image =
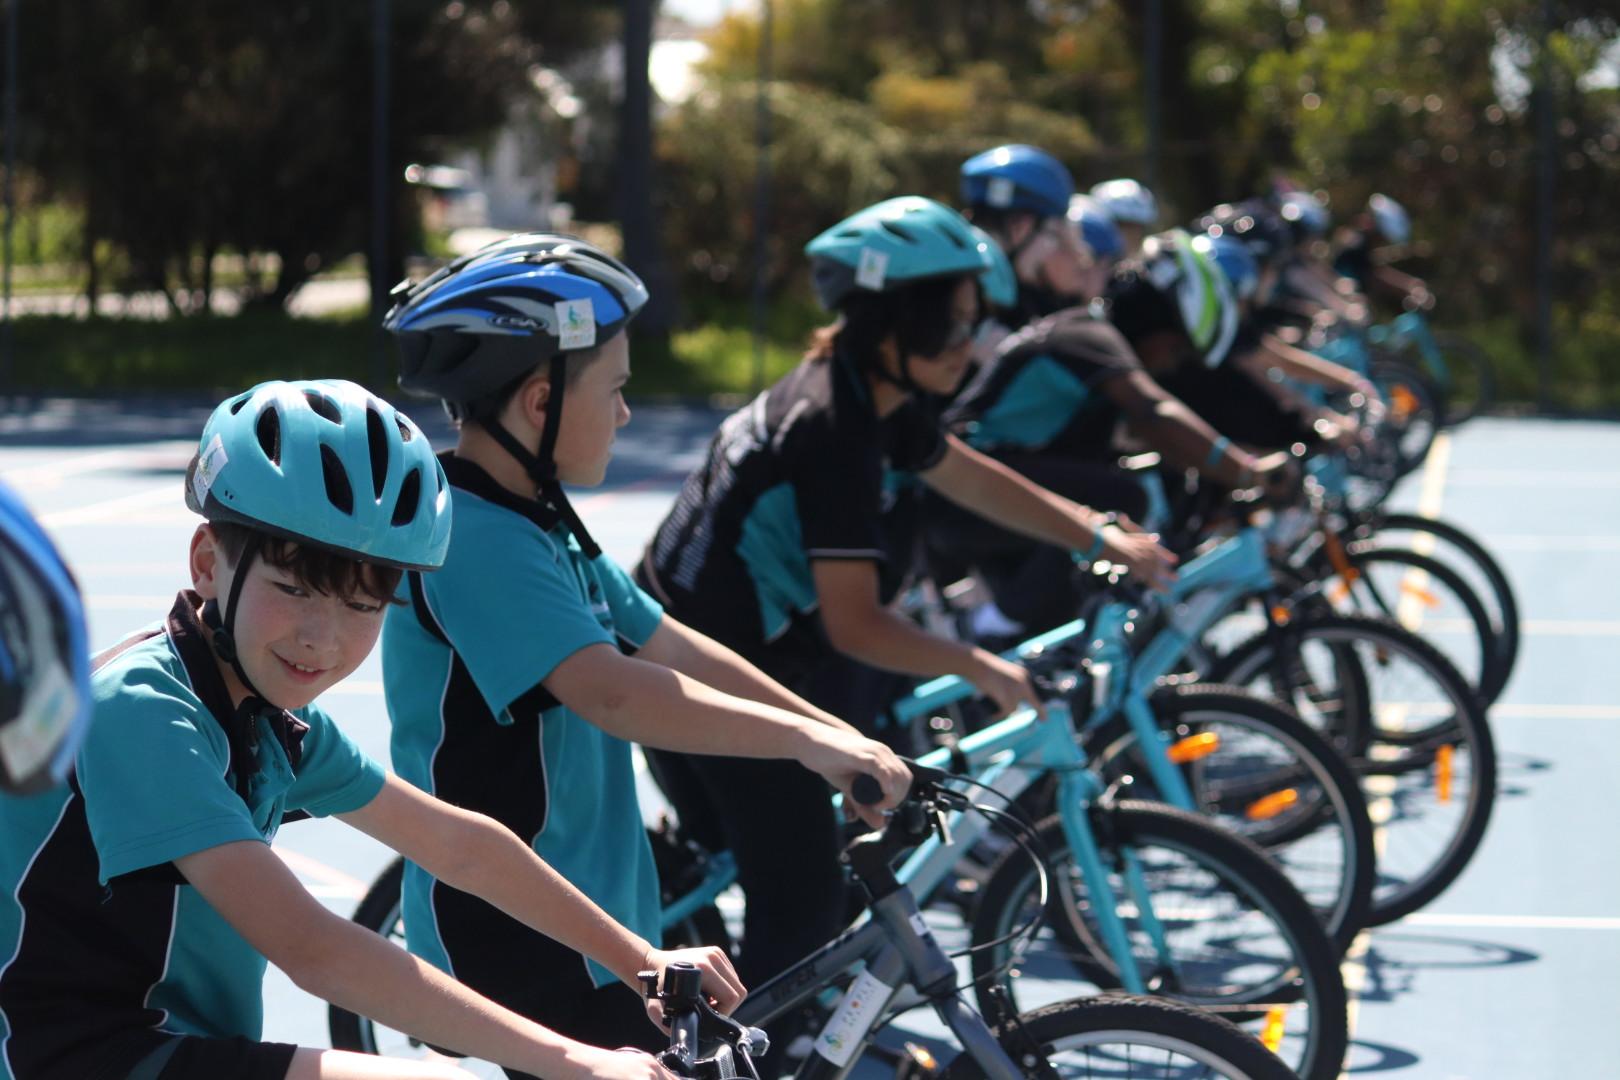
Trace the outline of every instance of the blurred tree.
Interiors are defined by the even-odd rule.
[[[298,0],[270,5],[194,5],[175,0],[25,2],[22,80],[24,159],[57,192],[85,207],[84,249],[93,292],[102,286],[95,254],[106,241],[128,252],[129,286],[164,289],[178,311],[206,305],[212,255],[223,248],[270,253],[260,299],[278,306],[311,274],[365,245],[371,81],[369,5]],[[514,95],[526,92],[530,64],[589,46],[612,28],[611,3],[518,4],[505,0],[392,0],[390,171],[398,185],[405,164],[477,137],[501,122]]]

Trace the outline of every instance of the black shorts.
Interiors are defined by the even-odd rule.
[[[291,1044],[258,1042],[242,1037],[216,1038],[196,1036],[175,1036],[156,1049],[129,1073],[129,1080],[212,1080],[229,1076],[233,1080],[284,1080],[298,1047]]]

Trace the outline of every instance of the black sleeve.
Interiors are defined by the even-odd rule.
[[[883,504],[883,467],[879,428],[866,417],[836,422],[833,412],[824,412],[796,423],[784,451],[791,455],[786,472],[792,487],[804,552],[811,558],[884,560],[885,546],[881,520]]]
[[[1045,336],[1044,347],[1088,387],[1094,387],[1114,377],[1140,370],[1140,362],[1121,332],[1108,323],[1087,316],[1056,321]]]
[[[887,455],[892,466],[899,471],[914,473],[924,472],[938,464],[946,452],[946,444],[941,421],[933,406],[911,399],[884,421]]]

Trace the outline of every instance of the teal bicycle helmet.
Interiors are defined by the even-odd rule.
[[[923,280],[975,274],[987,296],[1005,294],[1005,284],[1011,273],[1004,256],[997,265],[998,248],[954,210],[933,200],[917,196],[902,196],[881,202],[860,211],[812,239],[804,249],[812,261],[812,283],[818,299],[828,310],[837,309],[847,296],[856,291],[883,293]]]
[[[447,481],[427,439],[408,417],[355,383],[338,380],[263,383],[220,404],[206,424],[186,482],[186,505],[209,520],[239,523],[300,544],[310,544],[357,560],[406,569],[435,569],[443,564],[449,544],[451,517]]]

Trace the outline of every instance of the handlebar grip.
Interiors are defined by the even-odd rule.
[[[878,805],[883,801],[884,795],[881,784],[877,779],[869,774],[858,774],[851,785],[851,794],[855,801],[861,805],[870,806]]]

